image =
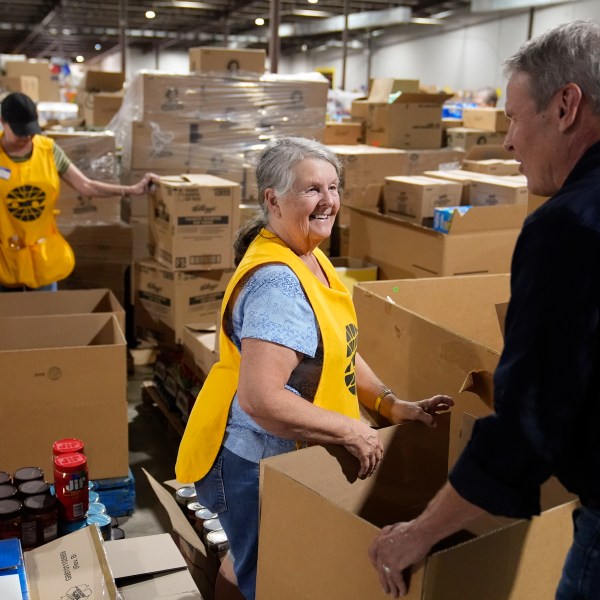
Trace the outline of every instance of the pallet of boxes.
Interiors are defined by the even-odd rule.
[[[390,279],[508,272],[515,242],[527,212],[528,196],[525,178],[518,175],[518,165],[495,146],[494,153],[478,154],[476,144],[469,156],[463,147],[442,147],[442,105],[450,96],[446,94],[424,92],[404,87],[408,82],[385,79],[374,80],[368,100],[358,102],[365,117],[367,145],[385,148],[395,148],[406,153],[407,166],[404,172],[389,172],[374,190],[374,197],[367,202],[351,205],[349,247],[350,255],[377,265],[380,279]],[[508,123],[499,109],[485,109],[493,111],[493,118],[476,121],[481,126],[494,127],[498,136],[504,136]],[[446,219],[444,227],[433,228],[436,212],[455,216],[452,220]],[[468,204],[470,209],[450,210]],[[439,214],[436,224],[441,222]]]

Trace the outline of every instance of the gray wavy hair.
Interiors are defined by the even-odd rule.
[[[335,169],[340,182],[340,194],[341,191],[342,165],[335,153],[326,146],[316,140],[299,137],[285,137],[271,142],[262,150],[256,169],[256,178],[258,190],[259,206],[258,214],[239,229],[234,240],[235,265],[239,264],[250,244],[258,234],[262,228],[268,225],[270,216],[268,209],[264,201],[266,189],[273,188],[279,197],[285,196],[293,186],[295,179],[294,169],[297,164],[306,159],[316,159],[328,161]]]
[[[600,115],[600,26],[590,21],[578,20],[560,25],[528,41],[511,57],[503,63],[504,74],[508,77],[516,73],[525,73],[529,78],[531,95],[538,111],[545,110],[556,92],[567,83],[574,83],[579,87],[591,106],[594,113]]]

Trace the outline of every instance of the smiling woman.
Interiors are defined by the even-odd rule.
[[[383,457],[378,433],[359,419],[359,402],[395,423],[412,419],[432,424],[434,412],[448,409],[453,400],[443,395],[416,402],[401,401],[376,376],[357,352],[357,321],[351,296],[324,253],[317,246],[330,235],[340,204],[341,166],[335,154],[317,141],[292,137],[271,142],[261,154],[256,172],[261,213],[240,231],[235,242],[237,267],[223,299],[220,338],[220,360],[210,372],[192,411],[180,446],[176,469],[179,482],[195,482],[199,502],[218,514],[229,541],[239,586],[246,599],[254,599],[258,543],[259,487],[259,460],[310,444],[339,444],[356,458],[356,475],[362,479],[372,475]]]

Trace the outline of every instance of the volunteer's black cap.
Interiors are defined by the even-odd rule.
[[[2,118],[10,127],[15,135],[23,137],[41,133],[42,131],[38,122],[38,116],[35,103],[25,94],[15,92],[6,96],[2,101],[0,108],[0,114]]]

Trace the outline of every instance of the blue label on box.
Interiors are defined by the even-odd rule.
[[[435,207],[434,212],[433,229],[442,233],[449,233],[451,226],[452,220],[455,214],[464,215],[470,210],[471,206],[458,206],[454,207]]]
[[[25,568],[20,540],[16,538],[0,540],[0,598],[5,599],[11,599],[30,600],[28,589]]]

